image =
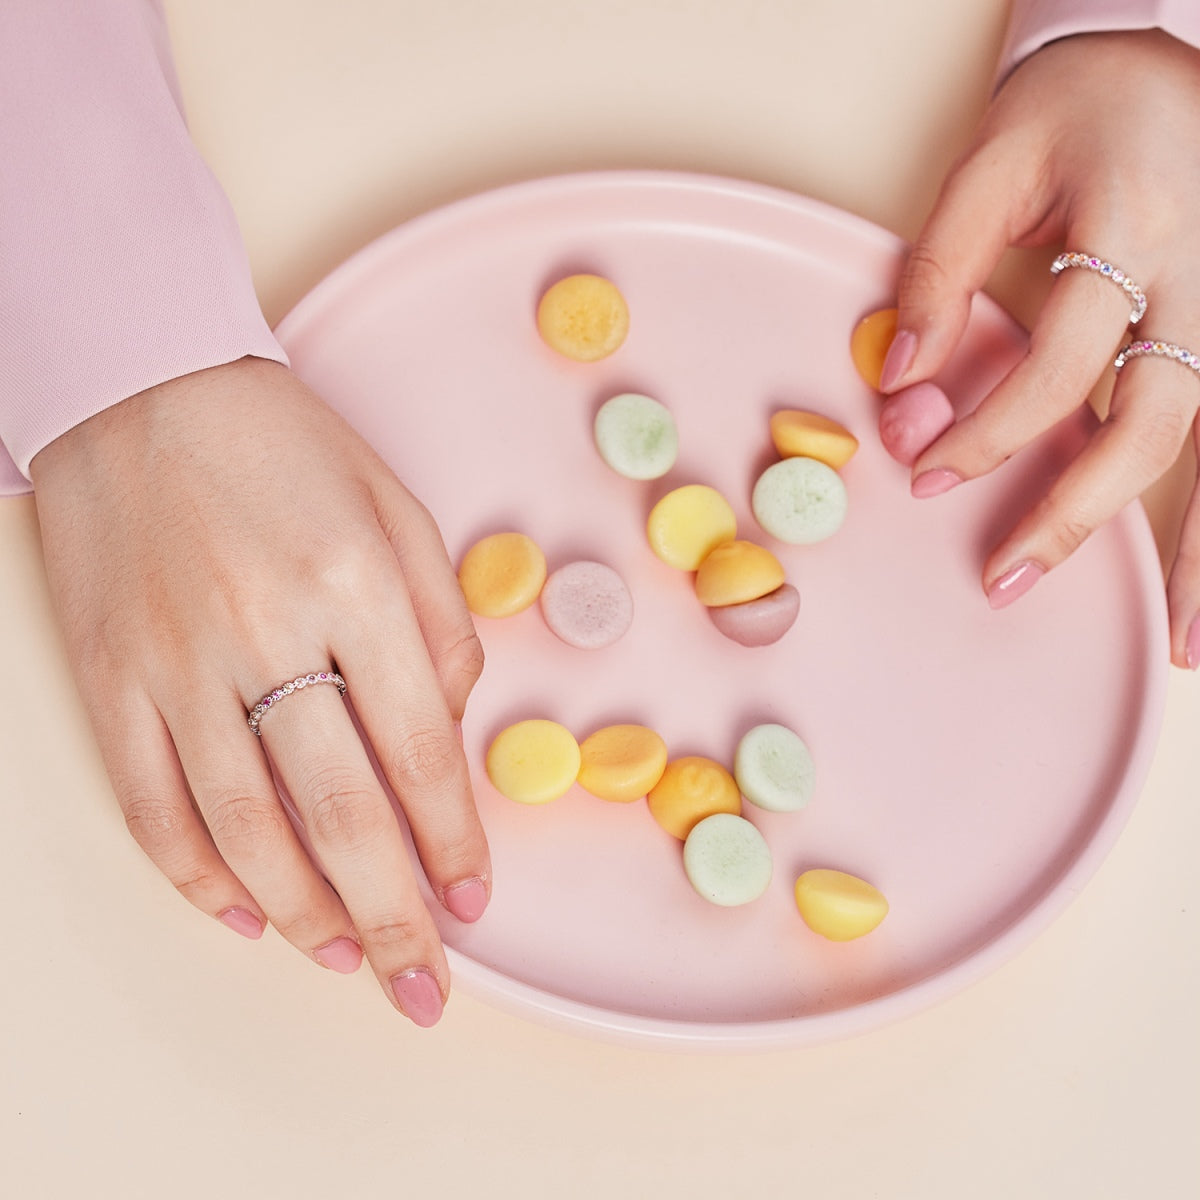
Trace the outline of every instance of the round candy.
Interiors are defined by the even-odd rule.
[[[772,440],[781,458],[801,456],[816,459],[838,470],[847,463],[858,449],[858,439],[847,429],[836,421],[815,413],[799,410],[780,410],[772,414],[769,422]]]
[[[530,719],[509,726],[497,735],[488,749],[485,766],[491,782],[507,798],[526,804],[542,804],[556,799],[565,793],[576,780],[581,762],[580,747],[568,729],[550,720]]]
[[[889,905],[883,895],[868,882],[837,870],[815,869],[804,872],[795,883],[795,896],[797,907],[806,924],[817,933],[832,941],[849,941],[867,934],[877,927],[887,914]]]
[[[483,538],[466,552],[459,567],[458,579],[470,611],[480,616],[497,618],[511,616],[529,607],[537,598],[546,579],[546,560],[540,548],[526,535],[515,532],[502,532]]]
[[[659,782],[648,792],[648,806],[653,817],[665,830],[683,841],[697,822],[716,813],[741,814],[741,797],[732,775],[719,763],[701,756],[684,756],[668,763]]]
[[[546,624],[564,642],[581,649],[598,649],[613,644],[627,631],[633,619],[633,600],[620,574],[605,564],[582,560],[561,566],[549,576],[541,591],[541,607]]]
[[[814,788],[814,764],[808,747],[794,731],[780,724],[766,723],[751,728],[741,739],[735,754],[734,776],[742,795],[757,806],[773,812],[794,812],[806,807],[811,799]]]
[[[666,767],[668,754],[666,742],[653,730],[637,724],[621,724],[598,729],[581,743],[581,764],[577,780],[584,789],[602,799],[617,802],[631,802],[646,796],[661,778]]]
[[[794,624],[800,609],[800,594],[794,586],[786,583],[774,591],[757,599],[738,604],[708,608],[708,613],[714,625],[723,635],[744,646],[751,647],[770,645],[779,640]]]
[[[766,891],[772,877],[772,859],[767,843],[757,828],[743,817],[721,812],[701,820],[692,829],[686,838],[683,854],[685,872],[696,891],[711,903],[729,907],[742,905],[757,899]]]
[[[651,397],[633,393],[625,393],[611,398],[599,408],[594,423],[594,440],[599,453],[608,466],[621,475],[634,480],[650,480],[663,476],[674,466],[678,451],[678,436],[674,419],[666,407]]]
[[[551,348],[574,360],[590,362],[604,358],[618,349],[625,339],[629,326],[629,314],[624,298],[612,282],[596,274],[576,274],[558,281],[544,293],[537,308],[537,324],[541,337]]]
[[[870,387],[878,390],[884,363],[897,329],[898,310],[893,307],[874,312],[863,318],[853,330],[850,345],[852,361],[859,374]]]
[[[811,544],[825,539],[840,527],[846,514],[848,501],[845,487],[838,473],[824,463],[810,458],[794,457],[772,464],[759,476],[752,493],[752,510],[761,527],[773,537],[790,544]]]
[[[911,466],[923,451],[954,423],[954,412],[951,403],[941,388],[930,382],[921,382],[898,391],[885,400],[879,412],[879,432],[884,447],[895,460],[906,466]]]
[[[736,516],[728,501],[715,489],[706,485],[693,484],[683,486],[667,493],[652,508],[647,521],[647,535],[652,550],[667,565],[686,571],[695,571],[714,548],[736,537]]]
[[[696,595],[702,604],[709,607],[734,605],[757,599],[778,589],[785,581],[784,568],[775,555],[765,548],[749,541],[736,540],[723,543],[712,550],[698,567],[694,583]]]

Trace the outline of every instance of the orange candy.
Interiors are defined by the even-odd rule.
[[[869,386],[878,390],[884,361],[897,329],[898,310],[893,308],[876,311],[863,318],[855,327],[852,333],[850,346],[851,356],[858,373]]]
[[[697,598],[707,607],[736,605],[760,598],[778,589],[785,581],[785,569],[773,553],[753,542],[736,539],[718,546],[710,552],[698,568],[694,584]]]
[[[662,737],[649,728],[635,724],[607,726],[594,732],[581,743],[581,764],[577,781],[587,791],[604,800],[627,803],[644,797],[660,781],[667,763],[667,747]]]
[[[772,441],[781,457],[803,456],[819,460],[836,470],[845,465],[858,449],[858,440],[850,431],[836,421],[818,414],[801,410],[780,410],[771,415],[769,424]]]
[[[612,282],[600,276],[589,274],[576,274],[560,280],[546,291],[539,302],[536,319],[539,332],[546,344],[563,355],[578,361],[596,361],[613,353],[624,342],[629,326],[629,312],[623,296]]]
[[[538,597],[546,579],[547,569],[545,557],[540,548],[526,535],[514,532],[502,532],[483,538],[467,551],[460,564],[458,579],[470,611],[479,616],[499,618],[513,615],[529,607]]]
[[[660,780],[648,793],[648,804],[651,814],[661,827],[682,842],[699,821],[716,813],[741,814],[741,797],[732,774],[716,761],[700,756],[685,756],[669,762]]]

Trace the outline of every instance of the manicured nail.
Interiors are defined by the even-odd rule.
[[[321,947],[313,952],[313,956],[321,965],[338,973],[352,974],[360,967],[363,955],[361,948],[357,942],[348,937],[342,936]]]
[[[483,880],[475,877],[446,888],[442,895],[443,904],[459,920],[466,923],[472,923],[481,917],[488,903],[486,886]]]
[[[912,331],[902,330],[896,333],[885,357],[880,376],[880,390],[887,392],[897,384],[911,366],[917,352],[917,337]]]
[[[923,499],[941,495],[962,483],[962,478],[956,473],[947,469],[935,468],[920,473],[911,483],[910,493],[914,498]]]
[[[1030,590],[1045,573],[1045,569],[1033,562],[1027,561],[1017,565],[1001,576],[992,584],[987,593],[988,603],[994,609],[1004,608],[1014,602]]]
[[[437,1023],[443,1011],[443,1005],[439,986],[432,974],[424,967],[403,972],[392,978],[391,983],[395,997],[407,1017],[420,1027],[430,1027]]]
[[[1188,668],[1195,671],[1200,665],[1200,615],[1196,615],[1192,621],[1188,629],[1185,646],[1185,657]]]
[[[263,923],[250,911],[240,907],[230,907],[219,914],[219,920],[228,927],[241,935],[252,940],[261,938],[264,928]]]

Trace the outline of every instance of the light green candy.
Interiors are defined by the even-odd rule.
[[[812,756],[805,742],[793,731],[782,725],[768,723],[751,728],[742,738],[735,753],[734,776],[742,795],[757,806],[773,812],[791,812],[800,810],[810,802],[815,784],[815,770]]]
[[[759,898],[766,890],[772,877],[772,860],[767,843],[757,828],[745,818],[729,813],[717,813],[701,820],[692,828],[685,841],[683,855],[685,872],[697,893],[714,904],[726,907],[740,906]]]
[[[666,407],[649,396],[633,393],[612,396],[597,412],[594,424],[594,438],[598,452],[609,467],[624,477],[637,480],[659,479],[674,466],[678,452],[678,436],[674,419]]]
[[[781,541],[791,544],[811,544],[827,538],[841,526],[846,514],[848,503],[846,490],[840,475],[825,463],[806,457],[798,456],[784,459],[768,467],[759,477],[752,492],[752,508],[756,519],[766,532]]]

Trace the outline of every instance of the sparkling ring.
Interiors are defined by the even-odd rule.
[[[1133,304],[1129,324],[1137,324],[1145,314],[1147,307],[1147,300],[1144,292],[1128,275],[1108,262],[1096,257],[1082,253],[1068,252],[1057,256],[1050,268],[1052,274],[1057,275],[1067,268],[1075,267],[1093,271],[1121,287]]]
[[[1130,359],[1142,356],[1156,356],[1172,359],[1200,374],[1200,356],[1174,343],[1148,340],[1140,340],[1129,343],[1120,350],[1114,362],[1114,367],[1118,372]]]
[[[340,695],[345,696],[347,686],[342,676],[333,670],[299,676],[281,685],[266,694],[248,714],[248,723],[255,736],[260,736],[260,722],[266,712],[285,697],[309,686],[321,684],[333,684],[338,687]]]

